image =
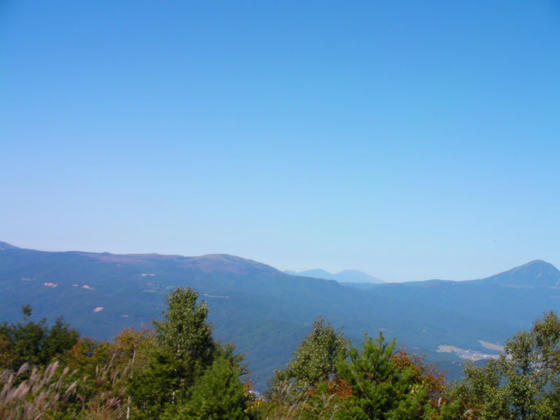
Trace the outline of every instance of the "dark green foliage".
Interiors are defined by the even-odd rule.
[[[0,418],[91,419],[247,419],[251,418],[280,419],[393,419],[465,419],[540,420],[560,418],[560,320],[556,314],[548,313],[536,322],[530,331],[521,332],[507,342],[504,355],[482,367],[466,365],[466,380],[452,387],[446,386],[442,376],[421,360],[402,351],[395,351],[395,340],[386,343],[382,333],[375,341],[367,335],[360,349],[348,346],[346,338],[322,318],[316,320],[310,333],[303,340],[285,370],[279,372],[267,400],[257,399],[240,379],[247,371],[241,356],[235,354],[233,346],[218,344],[212,337],[206,305],[198,300],[198,293],[190,289],[178,289],[168,295],[168,310],[163,321],[156,323],[155,333],[124,330],[114,342],[97,342],[81,337],[60,319],[49,328],[44,320],[38,323],[31,321],[31,308],[24,308],[24,323],[0,325],[0,364],[11,369],[0,374]],[[22,366],[19,372],[12,370]]]
[[[239,380],[241,373],[240,367],[227,358],[219,356],[196,383],[190,398],[177,408],[173,407],[162,417],[168,419],[198,419],[219,420],[223,419],[240,420],[249,418],[246,412],[249,400],[245,387]]]
[[[326,380],[336,372],[336,362],[340,359],[345,357],[347,348],[347,341],[342,333],[336,330],[327,322],[322,318],[318,318],[314,322],[310,333],[302,342],[294,354],[293,358],[289,363],[285,370],[277,371],[275,377],[274,382],[278,384],[284,381],[295,382],[299,388],[305,388],[316,385],[322,381]]]
[[[31,308],[26,304],[22,309],[25,322],[14,324],[3,323],[0,327],[0,368],[5,368],[16,370],[26,362],[36,365],[43,365],[48,363],[54,358],[60,356],[77,342],[80,335],[59,317],[54,325],[49,327],[44,318],[38,323],[29,320],[31,316]]]
[[[138,372],[131,378],[129,386],[129,392],[136,410],[138,417],[151,418],[157,418],[167,405],[183,399],[186,389],[181,382],[185,375],[173,355],[154,348],[149,353],[147,363],[142,370]]]
[[[366,336],[361,353],[357,348],[350,349],[349,360],[340,361],[338,368],[338,375],[351,385],[353,398],[348,402],[346,412],[340,417],[355,418],[381,418],[386,413],[390,412],[398,402],[397,395],[400,390],[399,377],[396,377],[391,359],[395,346],[395,341],[386,344],[381,333],[375,343],[371,337]]]
[[[60,355],[72,348],[79,338],[79,333],[75,330],[71,328],[69,324],[64,322],[62,318],[58,318],[55,322],[55,324],[49,328],[42,346],[41,357],[44,362],[51,360],[58,355]]]
[[[351,388],[351,396],[343,401],[341,410],[337,411],[336,418],[343,419],[400,419],[429,418],[436,417],[438,412],[430,403],[430,382],[420,369],[419,365],[412,362],[409,358],[395,353],[395,339],[390,343],[386,343],[381,332],[375,341],[367,335],[363,343],[361,352],[355,348],[350,349],[349,359],[340,361],[338,365],[338,377],[349,384]]]
[[[208,310],[204,303],[198,301],[198,293],[191,289],[177,289],[168,295],[168,310],[163,321],[156,323],[155,334],[125,330],[112,342],[96,342],[86,338],[82,339],[60,319],[50,328],[43,319],[39,324],[29,321],[31,311],[29,307],[23,309],[27,323],[12,325],[3,323],[0,329],[0,361],[10,361],[2,367],[16,368],[26,363],[20,372],[0,370],[0,417],[12,416],[30,418],[122,419],[127,418],[139,419],[176,418],[241,419],[248,418],[246,412],[250,399],[248,389],[239,379],[247,370],[242,364],[242,357],[235,354],[233,345],[219,345],[214,340],[207,320]],[[58,361],[48,364],[55,357]]]
[[[343,419],[405,419],[424,418],[435,419],[452,418],[457,411],[456,404],[446,401],[443,377],[422,361],[403,352],[395,352],[395,340],[388,344],[381,333],[375,341],[367,335],[360,350],[352,347],[347,351],[345,338],[322,321],[318,319],[311,334],[305,338],[286,370],[278,373],[277,379],[268,395],[268,401],[259,409],[260,413],[275,418],[295,418],[318,419],[328,418]],[[318,372],[317,366],[327,366],[320,375],[312,376],[308,374]],[[316,364],[314,360],[330,362]],[[311,387],[309,378],[315,378]],[[324,339],[324,332],[330,339]]]
[[[208,309],[206,304],[197,301],[199,293],[189,288],[185,289],[179,288],[170,293],[167,298],[168,310],[164,313],[165,319],[159,322],[154,322],[156,342],[150,352],[145,368],[131,380],[130,393],[139,411],[150,417],[156,417],[167,405],[180,403],[188,397],[191,388],[195,381],[211,363],[216,353],[217,347],[211,335],[211,328],[207,321]]]
[[[234,355],[232,346],[222,346],[217,344],[212,337],[211,328],[207,321],[208,309],[205,303],[198,301],[198,293],[190,288],[184,289],[178,288],[168,295],[168,310],[163,321],[155,322],[155,342],[149,353],[143,370],[139,372],[131,379],[129,391],[135,405],[137,414],[144,418],[156,418],[165,411],[167,417],[174,415],[187,418],[214,418],[241,418],[248,398],[243,394],[243,386],[239,379],[243,372],[241,365],[241,357]]]
[[[26,321],[30,318],[32,313],[32,309],[30,305],[27,304],[22,307],[22,311],[24,318]]]
[[[185,385],[190,385],[196,375],[212,362],[216,349],[216,345],[212,337],[212,330],[207,321],[208,313],[208,307],[206,303],[197,301],[199,296],[197,292],[190,288],[177,288],[167,296],[167,310],[164,314],[166,320],[154,322],[157,341],[162,351],[166,352],[174,357],[178,366],[184,375]]]
[[[491,361],[483,368],[468,364],[465,369],[466,376],[455,392],[464,410],[479,418],[528,419],[551,419],[560,417],[560,406],[559,402],[560,390],[560,320],[555,313],[547,313],[543,318],[536,321],[532,329],[518,334],[506,343],[504,354],[497,360]]]

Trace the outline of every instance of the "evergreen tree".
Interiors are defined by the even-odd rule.
[[[210,326],[207,322],[208,310],[206,303],[198,302],[198,293],[190,288],[177,288],[167,296],[167,310],[164,314],[165,320],[154,323],[155,327],[155,345],[149,350],[148,361],[142,371],[131,378],[130,393],[139,412],[147,418],[157,418],[168,404],[179,404],[189,397],[192,387],[196,380],[212,362],[216,354],[218,347],[212,338]]]
[[[274,380],[274,384],[279,384],[286,381],[291,382],[295,382],[298,388],[306,388],[310,386],[314,386],[334,375],[336,371],[336,363],[338,359],[345,357],[348,343],[343,334],[338,331],[322,318],[318,318],[314,322],[310,333],[302,342],[294,354],[293,358],[289,363],[285,370],[281,370],[276,372]]]
[[[395,353],[395,340],[389,343],[385,341],[381,332],[375,341],[370,337],[366,335],[361,351],[355,348],[350,349],[349,358],[339,361],[337,371],[338,377],[350,385],[350,395],[341,401],[340,408],[333,414],[336,419],[395,419],[445,418],[439,414],[443,408],[443,400],[441,396],[443,389],[443,379],[432,375],[421,362],[412,360],[406,353]]]
[[[249,398],[244,385],[239,379],[242,372],[238,364],[223,356],[219,356],[195,384],[190,398],[177,408],[172,408],[161,418],[168,419],[178,419],[237,420],[248,419],[247,411]]]
[[[211,326],[207,323],[208,309],[206,303],[197,301],[199,296],[197,292],[190,288],[176,288],[167,297],[167,311],[164,315],[166,320],[154,322],[157,340],[162,349],[175,357],[185,370],[188,377],[186,379],[191,382],[195,375],[211,363],[215,355],[216,345],[212,337]]]

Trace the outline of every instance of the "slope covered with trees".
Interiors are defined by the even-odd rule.
[[[79,338],[73,329],[60,321],[51,328],[30,321],[13,325],[4,323],[0,329],[1,354],[0,360],[3,371],[1,377],[0,418],[139,418],[220,418],[243,419],[251,397],[248,386],[239,380],[245,371],[241,357],[234,354],[232,346],[220,344],[214,340],[207,318],[208,309],[205,303],[199,301],[197,292],[191,289],[176,289],[168,295],[165,319],[155,324],[154,331],[125,330],[112,342],[96,342],[86,338]],[[43,334],[29,334],[39,330],[43,330]]]
[[[366,335],[360,347],[355,347],[342,333],[322,318],[317,319],[285,368],[277,371],[265,396],[253,392],[246,364],[230,345],[217,342],[208,323],[208,308],[193,289],[175,289],[167,296],[167,310],[162,321],[155,323],[153,331],[123,330],[113,342],[97,342],[80,336],[60,319],[53,327],[31,321],[30,307],[23,307],[24,322],[14,324],[4,323],[0,328],[0,417],[7,419],[131,419],[422,419],[550,419],[560,417],[560,319],[551,311],[535,322],[531,330],[519,333],[507,342],[504,355],[482,367],[465,365],[465,379],[453,384],[446,383],[442,374],[421,359],[397,348],[395,339],[387,342],[381,332],[376,339]]]
[[[424,355],[453,378],[460,376],[462,360],[454,353],[438,353],[439,345],[445,345],[485,353],[498,354],[483,347],[480,341],[503,345],[507,337],[531,325],[531,321],[546,311],[558,309],[557,285],[560,280],[560,272],[550,264],[538,261],[490,278],[467,282],[431,281],[406,284],[380,284],[364,290],[343,286],[336,282],[286,274],[264,264],[230,255],[211,255],[196,257],[150,254],[140,255],[76,252],[46,252],[17,248],[5,244],[0,247],[0,319],[13,323],[20,321],[20,306],[31,304],[35,317],[53,320],[61,316],[83,335],[99,340],[112,340],[125,328],[132,326],[138,329],[150,327],[152,320],[161,318],[161,312],[165,307],[165,296],[174,288],[189,287],[197,290],[210,307],[209,320],[213,325],[216,339],[234,342],[239,351],[245,354],[257,389],[263,391],[275,370],[284,366],[317,317],[324,316],[336,327],[344,327],[344,334],[355,342],[360,342],[365,331],[375,337],[380,329],[389,337],[399,337],[399,345],[414,353]]]

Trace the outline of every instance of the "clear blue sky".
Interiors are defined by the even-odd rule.
[[[539,257],[560,266],[560,4],[556,1],[436,1],[386,2],[308,1],[173,1],[3,1],[0,7],[0,239],[36,249],[174,253],[188,255],[223,252],[259,260],[282,269],[360,269],[390,281],[442,278],[463,279],[487,275]]]

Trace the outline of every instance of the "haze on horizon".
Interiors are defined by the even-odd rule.
[[[0,240],[22,247],[46,250],[78,250],[122,253],[151,252],[188,255],[227,253],[296,271],[319,268],[334,272],[355,268],[387,281],[481,278],[540,258],[560,267],[560,164],[560,53],[560,6],[554,1],[522,3],[393,2],[385,4],[327,2],[303,4],[299,2],[140,3],[132,1],[37,2],[22,0],[0,4],[0,139],[2,160],[0,167]]]

